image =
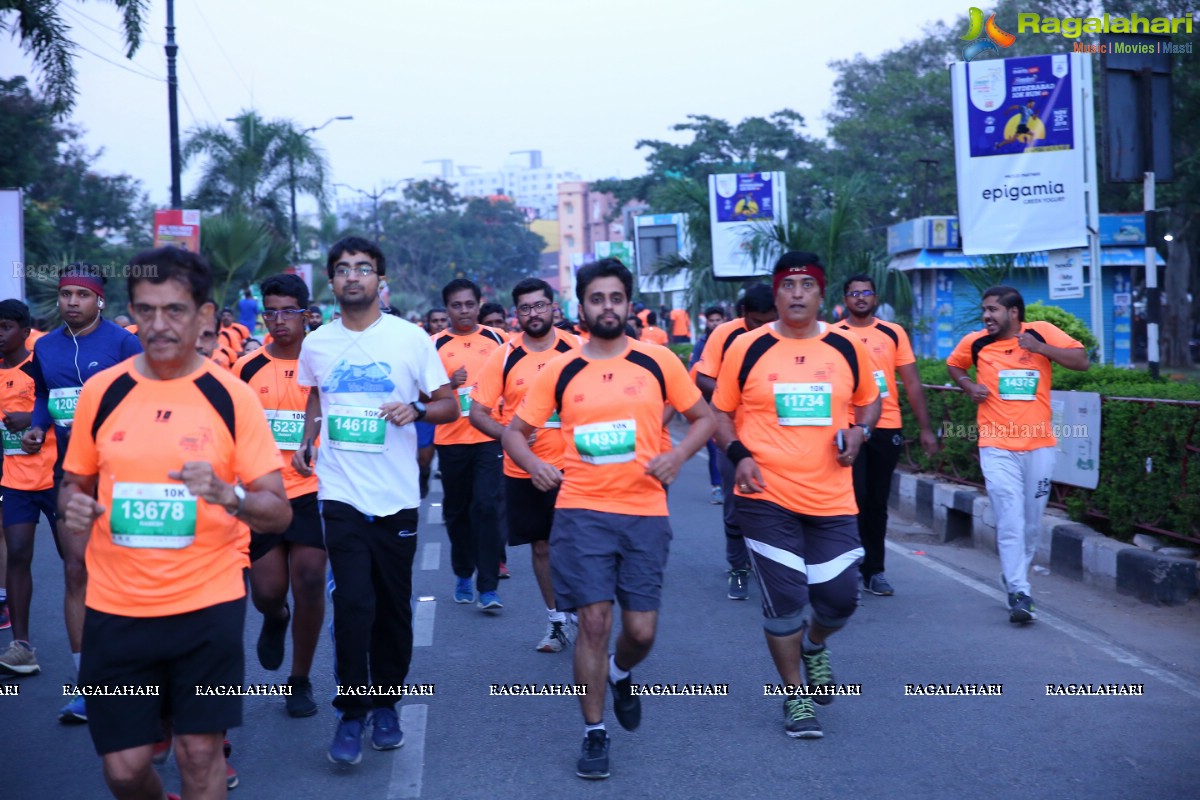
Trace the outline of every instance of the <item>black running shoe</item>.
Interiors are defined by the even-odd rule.
[[[793,697],[784,701],[785,730],[790,738],[823,738],[823,731],[815,716],[812,700],[807,697]]]
[[[1031,598],[1023,592],[1019,592],[1010,595],[1009,606],[1010,604],[1010,622],[1016,624],[1021,624],[1030,622],[1036,619],[1036,612]]]
[[[313,690],[310,680],[306,677],[297,677],[293,676],[288,678],[288,684],[292,693],[286,698],[285,705],[288,715],[294,718],[311,716],[317,713],[318,707],[313,698]]]
[[[609,767],[609,749],[610,741],[606,731],[602,730],[591,730],[583,740],[582,751],[577,763],[577,776],[585,779],[596,780],[605,779],[610,776]]]
[[[624,730],[633,731],[640,725],[641,715],[641,709],[640,698],[632,693],[632,673],[624,679],[616,682],[609,681],[613,699],[613,709],[618,722]]]
[[[291,618],[290,611],[285,604],[286,616],[281,620],[264,616],[261,630],[257,643],[257,655],[262,666],[268,670],[277,670],[283,662],[285,650],[285,637]]]

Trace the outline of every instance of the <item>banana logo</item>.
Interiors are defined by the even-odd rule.
[[[983,31],[984,25],[984,16],[982,10],[972,6],[969,10],[969,29],[966,35],[959,38],[964,41],[975,41]]]
[[[968,32],[959,40],[973,42],[963,48],[964,60],[969,62],[984,52],[990,50],[998,52],[1000,48],[1007,48],[1015,42],[1015,36],[999,28],[995,21],[995,13],[988,17],[985,22],[983,10],[972,6],[969,10],[969,25]],[[977,41],[982,34],[986,34],[986,39]]]

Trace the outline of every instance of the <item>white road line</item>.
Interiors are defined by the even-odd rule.
[[[1149,663],[1131,652],[1065,620],[1038,608],[1038,624],[1044,624],[1104,653],[1118,662],[1137,670],[1148,676],[1159,680],[1195,698],[1200,699],[1200,688],[1187,679]],[[909,548],[890,542],[884,542],[888,549],[896,554],[941,574],[979,592],[1001,604],[1005,603],[1006,599],[1000,590],[972,577],[964,575],[951,568],[932,559],[913,555]]]
[[[426,522],[431,525],[442,524],[444,521],[442,513],[442,504],[440,503],[430,503],[427,514]]]
[[[425,601],[418,601],[415,605],[413,624],[413,647],[431,646],[433,642],[433,633],[436,608],[436,600],[427,600]]]
[[[440,558],[441,542],[431,542],[425,544],[422,551],[421,570],[434,570],[438,569]]]
[[[388,786],[387,800],[399,800],[409,798],[417,798],[421,797],[424,756],[424,748],[428,705],[422,704],[416,705],[405,705],[400,708],[401,727],[404,733],[404,745],[394,752],[390,778]]]

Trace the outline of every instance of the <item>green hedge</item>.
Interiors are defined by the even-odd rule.
[[[1200,536],[1200,407],[1107,400],[1103,401],[1099,487],[1093,491],[1072,488],[1065,504],[1075,520],[1099,514],[1108,520],[1100,525],[1112,536],[1127,541],[1131,539],[1137,522],[1191,536]],[[1151,378],[1148,373],[1105,366],[1093,366],[1087,373],[1062,370],[1055,366],[1054,389],[1098,392],[1105,398],[1141,398],[1200,401],[1200,383],[1179,384]],[[909,450],[918,468],[982,483],[976,442],[960,438],[943,439],[943,451],[934,459],[928,459],[915,443],[919,433],[904,391],[899,391],[906,437],[914,442]],[[944,421],[956,425],[973,425],[976,418],[976,406],[960,391],[925,390],[934,431]],[[917,364],[923,383],[941,386],[951,383],[943,360],[921,359]]]

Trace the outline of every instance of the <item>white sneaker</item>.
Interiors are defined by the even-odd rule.
[[[28,645],[14,640],[0,657],[0,672],[5,672],[15,675],[33,675],[41,672],[36,658],[35,649]]]
[[[573,632],[569,618],[563,621],[549,621],[546,633],[536,648],[539,652],[554,653],[560,652],[568,647],[573,639]]]

